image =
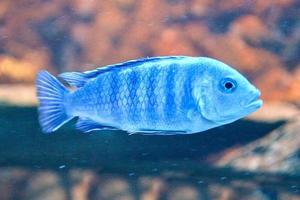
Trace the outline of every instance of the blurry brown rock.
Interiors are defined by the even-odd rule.
[[[41,199],[46,200],[66,200],[67,198],[66,193],[63,187],[62,186],[62,180],[57,175],[57,174],[50,172],[40,172],[42,173],[37,173],[33,176],[30,179],[25,192],[25,199],[37,200]]]
[[[290,191],[282,188],[281,184],[276,188],[269,185],[262,185],[258,184],[254,181],[240,180],[233,180],[229,182],[223,182],[218,177],[210,178],[200,182],[192,178],[187,183],[186,179],[166,180],[162,177],[142,176],[138,177],[139,180],[130,178],[117,174],[99,174],[94,171],[75,168],[70,171],[59,172],[50,170],[42,170],[36,171],[32,169],[10,168],[2,168],[0,170],[0,196],[1,200],[20,199],[33,200],[37,199],[50,200],[70,199],[79,200],[127,200],[131,199],[152,200],[166,199],[171,200],[210,200],[214,199],[223,200],[243,199],[250,200],[267,200],[271,199],[294,200],[299,199],[296,190],[297,186],[295,184],[295,189]],[[91,178],[95,180],[90,182]]]
[[[240,199],[251,200],[265,200],[274,199],[274,195],[270,194],[270,191],[267,191],[250,182],[246,183],[245,183],[241,181],[235,181],[230,184],[230,186],[227,185],[213,184],[209,187],[209,190],[212,195],[211,196],[212,199],[225,200],[236,200]],[[288,194],[286,197],[286,194],[282,193],[282,195],[278,195],[278,199],[283,199],[281,200],[297,198],[297,195]]]
[[[73,169],[75,170],[70,171],[70,177],[72,184],[73,182],[71,194],[72,194],[72,199],[81,200],[88,200],[89,198],[89,194],[91,190],[93,187],[93,185],[97,183],[96,181],[97,177],[95,173],[93,171],[85,170]]]
[[[23,186],[27,183],[27,180],[30,176],[32,174],[25,170],[17,168],[2,168],[0,171],[0,199],[2,200],[17,199],[21,199],[23,196],[25,191]]]
[[[196,1],[192,1],[192,3],[190,7],[190,13],[194,15],[199,17],[202,16],[206,16],[212,9],[213,4],[214,4],[213,2],[209,0],[204,0],[200,1],[194,0]]]
[[[298,136],[300,128],[300,119],[298,114],[297,114],[285,124],[279,128],[274,130],[269,134],[263,138],[241,147],[230,149],[219,157],[221,158],[215,163],[219,166],[233,167],[237,169],[254,171],[267,172],[281,173],[298,174],[300,173],[299,158],[299,154],[300,140]]]
[[[139,181],[142,192],[143,191],[141,196],[141,200],[152,200],[161,199],[163,192],[165,192],[165,183],[159,178],[141,177]]]
[[[37,103],[36,93],[36,89],[34,85],[14,84],[0,84],[0,102],[3,103],[14,105],[23,106],[35,106]]]
[[[297,79],[300,60],[298,55],[300,38],[299,31],[299,15],[300,9],[297,5],[297,0],[270,0],[262,1],[258,0],[250,1],[237,0],[231,1],[206,1],[144,0],[140,1],[128,0],[98,1],[68,0],[39,1],[22,0],[18,1],[0,1],[0,83],[28,83],[33,84],[35,75],[39,69],[47,69],[57,73],[65,71],[85,71],[96,67],[146,56],[173,55],[208,56],[216,58],[233,66],[243,73],[261,89],[264,100],[286,101],[295,103],[299,102],[300,92],[299,93],[300,84]]]
[[[160,36],[157,40],[153,45],[154,53],[155,51],[157,55],[183,55],[196,56],[196,52],[193,48],[189,46],[189,43],[181,32],[180,28],[178,26],[177,28],[167,29],[163,30]]]
[[[108,177],[102,176],[104,177],[100,177],[100,184],[98,185],[97,192],[93,199],[101,199],[120,200],[133,200],[135,199],[133,195],[131,186],[128,181],[121,178],[115,177]]]
[[[241,17],[240,17],[231,25],[230,30],[230,34],[234,35],[237,37],[242,38],[242,39],[257,45],[262,39],[268,37],[269,34],[270,36],[270,30],[269,32],[268,28],[260,18],[254,15],[246,15]]]
[[[278,101],[279,102],[264,102],[264,103],[263,107],[258,110],[247,117],[246,118],[254,121],[258,121],[270,123],[273,123],[277,121],[289,121],[294,119],[295,117],[300,116],[300,110],[297,105]]]
[[[39,68],[38,64],[33,64],[35,63],[31,61],[33,60],[22,60],[11,57],[5,56],[1,57],[0,55],[0,83],[12,83],[10,82],[17,83],[30,83],[34,82],[36,74],[39,69]]]
[[[172,188],[170,188],[170,191],[168,197],[169,200],[200,200],[203,198],[201,198],[199,193],[196,188],[192,187],[194,186],[185,185],[183,186],[179,186]]]

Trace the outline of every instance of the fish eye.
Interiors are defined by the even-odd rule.
[[[237,85],[235,80],[234,80],[230,78],[225,78],[221,80],[220,83],[221,91],[222,91],[226,93],[231,93],[235,90]]]
[[[232,82],[226,82],[224,86],[225,86],[226,89],[231,89],[233,86]]]

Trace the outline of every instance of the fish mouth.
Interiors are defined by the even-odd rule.
[[[257,109],[261,108],[263,104],[263,101],[261,99],[257,99],[253,101],[247,105],[248,108],[252,108],[256,110]]]
[[[263,101],[258,97],[254,100],[253,100],[244,107],[245,108],[244,111],[241,112],[240,115],[233,114],[224,116],[222,116],[222,119],[216,120],[214,120],[214,122],[220,124],[224,124],[232,122],[237,120],[248,115],[262,107],[263,103]]]
[[[263,103],[263,102],[260,98],[261,94],[259,90],[257,89],[253,89],[255,90],[252,90],[250,94],[248,94],[252,97],[250,98],[246,101],[241,102],[240,105],[241,106],[247,109],[251,111],[249,112],[252,112],[262,107]]]
[[[252,108],[256,110],[257,109],[261,108],[263,104],[263,101],[260,99],[261,93],[258,89],[256,89],[253,94],[253,96],[248,102],[246,107],[248,108]]]

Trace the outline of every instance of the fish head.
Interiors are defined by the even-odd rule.
[[[232,122],[246,116],[260,108],[263,103],[260,98],[261,92],[253,85],[241,74],[236,70],[221,62],[210,58],[202,58],[202,63],[204,61],[205,69],[196,81],[193,94],[198,103],[199,109],[203,117],[218,124],[224,124]]]

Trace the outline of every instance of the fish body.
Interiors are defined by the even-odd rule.
[[[259,98],[260,92],[237,71],[225,64],[214,59],[202,57],[171,56],[167,57],[157,57],[135,60],[99,68],[95,70],[81,73],[77,72],[67,72],[59,76],[77,89],[70,93],[58,80],[46,71],[40,72],[37,78],[37,92],[40,103],[39,112],[40,123],[44,132],[52,132],[74,117],[78,116],[77,128],[84,132],[89,132],[93,130],[123,130],[131,133],[154,134],[164,135],[197,133],[218,126],[229,123],[247,115],[260,107],[262,102]]]

